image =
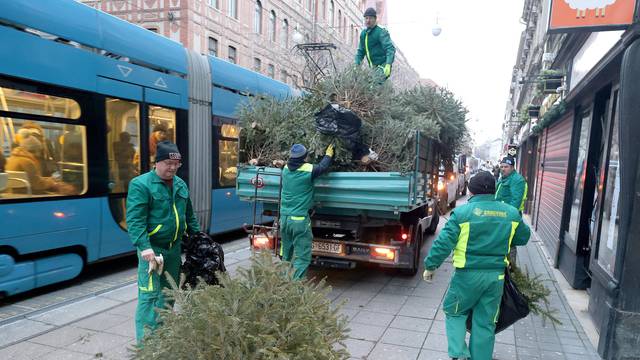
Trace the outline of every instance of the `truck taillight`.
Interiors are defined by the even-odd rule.
[[[372,253],[371,251],[371,255],[374,257],[381,258],[387,260],[394,260],[395,258],[395,250],[393,249],[381,247],[374,247]]]
[[[254,249],[273,249],[274,245],[273,238],[265,234],[256,234],[252,236],[252,245]]]
[[[409,238],[409,235],[406,233],[402,233],[401,235],[401,239],[405,241]]]

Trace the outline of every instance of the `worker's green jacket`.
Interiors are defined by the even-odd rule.
[[[367,28],[362,31],[360,35],[359,46],[356,55],[355,61],[358,66],[365,57],[370,67],[388,64],[393,64],[395,55],[395,48],[391,39],[388,31],[377,25],[371,29]]]
[[[453,250],[453,264],[455,268],[462,269],[487,270],[503,270],[508,263],[508,254],[511,246],[526,245],[530,236],[530,228],[522,221],[522,217],[515,208],[495,200],[493,194],[472,196],[466,204],[457,208],[452,212],[448,221],[435,241],[425,261],[425,268],[429,270],[436,270]]]
[[[528,185],[524,177],[514,170],[508,177],[500,177],[497,183],[495,199],[499,201],[513,206],[521,212],[524,210],[524,205],[527,198]]]
[[[151,248],[156,252],[161,249],[170,249],[181,237],[186,230],[190,234],[200,231],[198,222],[194,215],[187,185],[184,181],[175,175],[173,181],[173,192],[155,172],[151,171],[135,178],[130,182],[128,191],[126,220],[130,239],[139,252]]]

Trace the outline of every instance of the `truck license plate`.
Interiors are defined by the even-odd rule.
[[[319,252],[337,254],[341,254],[342,252],[342,244],[335,243],[323,242],[313,241],[312,246],[312,250],[315,251]]]

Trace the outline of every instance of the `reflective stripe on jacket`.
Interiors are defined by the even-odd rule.
[[[507,255],[511,246],[526,245],[530,236],[530,229],[523,221],[517,210],[511,206],[502,203],[495,200],[493,194],[472,196],[468,203],[455,209],[434,243],[425,262],[425,268],[431,270],[437,269],[453,250],[453,264],[455,268],[473,269],[502,270],[508,263]]]

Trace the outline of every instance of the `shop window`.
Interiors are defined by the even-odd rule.
[[[115,193],[123,193],[127,191],[129,183],[135,176],[139,175],[141,170],[140,163],[140,106],[138,103],[117,99],[110,98],[106,100],[106,117],[109,130],[107,134],[110,192]]]
[[[69,119],[79,119],[81,115],[81,110],[79,104],[74,100],[66,98],[2,87],[0,87],[0,110],[28,114],[55,117]]]
[[[590,113],[585,113],[582,118],[581,122],[580,131],[578,135],[578,144],[576,165],[575,178],[573,183],[569,225],[569,233],[574,240],[577,241],[579,233],[580,223],[580,215],[587,171],[587,157],[588,153],[587,149],[589,137],[590,121]]]
[[[223,124],[220,128],[219,153],[219,181],[220,187],[231,187],[235,186],[237,173],[238,153],[238,141],[239,129],[237,125],[231,124]]]
[[[176,125],[176,111],[158,106],[149,106],[148,110],[149,114],[149,125],[150,133],[149,144],[150,162],[153,164],[155,160],[157,144],[162,141],[168,140],[175,143],[176,141],[175,129]]]
[[[0,184],[0,199],[36,198],[43,197],[78,195],[87,192],[88,178],[86,131],[85,126],[43,121],[36,121],[16,118],[0,117],[0,126],[6,130],[2,136],[2,152],[6,162],[4,167],[3,180]]]
[[[613,124],[611,136],[611,143],[608,156],[604,158],[602,173],[606,172],[606,183],[601,201],[602,212],[601,217],[599,244],[597,257],[599,265],[613,276],[614,271],[618,238],[619,216],[620,186],[620,161],[618,127],[618,122],[615,115],[615,108],[612,117]],[[616,105],[617,93],[612,104]]]

